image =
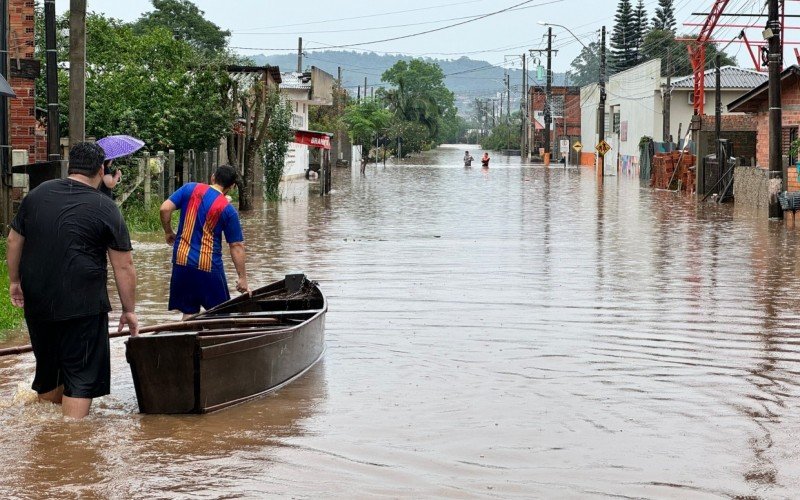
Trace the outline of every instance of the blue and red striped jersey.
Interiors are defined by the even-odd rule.
[[[201,183],[187,183],[170,196],[170,199],[180,211],[180,220],[173,250],[173,264],[190,267],[209,272],[223,272],[222,249],[221,250],[223,232],[228,244],[244,241],[238,213],[221,192],[211,186]]]

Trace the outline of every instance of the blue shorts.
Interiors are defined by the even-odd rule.
[[[202,306],[206,311],[230,299],[226,277],[224,272],[206,272],[190,267],[173,264],[170,287],[169,310],[178,310],[185,314],[197,314]]]

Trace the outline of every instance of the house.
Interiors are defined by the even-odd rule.
[[[8,5],[9,17],[9,38],[8,42],[10,62],[9,67],[9,83],[18,97],[10,100],[10,137],[12,150],[23,153],[19,155],[15,152],[14,156],[17,161],[23,163],[47,160],[47,145],[41,122],[37,119],[35,83],[41,72],[40,61],[34,57],[34,33],[35,27],[34,2],[27,0],[10,0]]]
[[[329,106],[333,104],[333,76],[317,68],[312,66],[311,71],[301,73],[297,72],[290,72],[282,73],[279,88],[291,110],[291,126],[294,131],[309,131],[309,106]],[[304,176],[312,161],[317,164],[321,163],[315,147],[310,149],[308,145],[297,142],[289,143],[284,166],[284,179],[290,179]],[[296,137],[306,137],[313,142],[314,134],[301,134]]]
[[[678,142],[680,129],[681,134],[685,134],[688,128],[693,114],[694,79],[692,75],[671,80],[671,105],[670,134],[673,138],[673,142]],[[723,114],[732,114],[726,108],[727,104],[736,100],[754,88],[766,82],[768,78],[766,74],[751,70],[730,66],[725,66],[720,69],[721,96]],[[705,70],[705,112],[713,116],[716,104],[716,69]]]
[[[638,176],[639,160],[639,142],[644,137],[649,137],[660,143],[663,137],[665,96],[667,91],[666,80],[661,77],[661,59],[654,59],[611,76],[607,83],[605,139],[613,148],[606,156],[606,169],[616,167],[618,172]],[[692,126],[696,128],[691,138],[699,158],[713,151],[713,140],[714,120],[713,113],[693,120],[693,76],[672,79],[670,87],[670,135],[673,143],[680,143]],[[600,140],[596,135],[597,111],[599,104],[599,91],[597,83],[582,87],[580,96],[582,128],[582,142],[584,146],[583,164],[594,164],[593,146]],[[732,67],[722,67],[721,73],[722,104],[733,102],[755,87],[766,81],[766,75],[753,71]],[[754,154],[754,127],[746,117],[731,110],[723,114],[722,129],[727,138],[739,143],[737,156],[747,157]],[[715,106],[715,69],[705,72],[705,110],[713,110]]]
[[[800,66],[794,65],[785,69],[780,76],[780,87],[782,107],[782,162],[784,173],[784,178],[788,181],[785,190],[792,191],[800,191],[800,182],[794,166],[797,158],[790,156],[791,143],[799,137],[798,130],[800,126]],[[769,166],[769,127],[768,80],[728,104],[728,112],[748,113],[755,120],[756,134],[756,143],[755,166],[761,170],[767,170]]]
[[[661,68],[661,59],[654,59],[611,76],[606,83],[605,135],[604,139],[613,148],[605,155],[605,164],[606,172],[613,172],[615,165],[618,171],[633,175],[638,175],[639,163],[639,143],[642,136],[660,137],[662,129]],[[582,159],[582,164],[586,164],[587,159],[593,164],[594,147],[601,138],[597,136],[598,111],[600,99],[599,85],[595,83],[581,88],[580,94],[581,116],[581,139],[585,152]]]
[[[581,122],[580,89],[577,85],[570,85],[568,72],[567,74],[553,74],[551,89],[552,100],[550,142],[554,158],[560,158],[558,151],[558,140],[562,138],[570,138],[573,143],[581,137]],[[545,123],[544,116],[547,105],[546,92],[546,82],[539,80],[534,80],[529,88],[529,114],[531,122],[529,142],[533,154],[539,154],[540,148],[544,148],[545,138],[544,128]]]

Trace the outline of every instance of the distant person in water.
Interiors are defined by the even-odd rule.
[[[471,164],[474,158],[470,155],[469,151],[465,151],[464,160],[464,166],[467,167],[471,166]]]
[[[487,152],[486,151],[483,155],[482,159],[481,157],[481,162],[483,167],[489,167],[490,159],[490,158]]]

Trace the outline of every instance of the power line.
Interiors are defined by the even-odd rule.
[[[330,49],[333,48],[349,48],[405,39],[441,31],[473,22],[503,13],[532,2],[535,0],[526,0],[512,6],[469,19],[456,23],[445,26],[410,34],[365,42],[337,45],[328,45],[322,48]],[[535,6],[543,6],[562,2],[563,0],[548,0]],[[235,46],[231,49],[246,50],[267,50],[267,49],[248,47],[239,47]],[[284,50],[294,50],[292,49],[281,49]]]

